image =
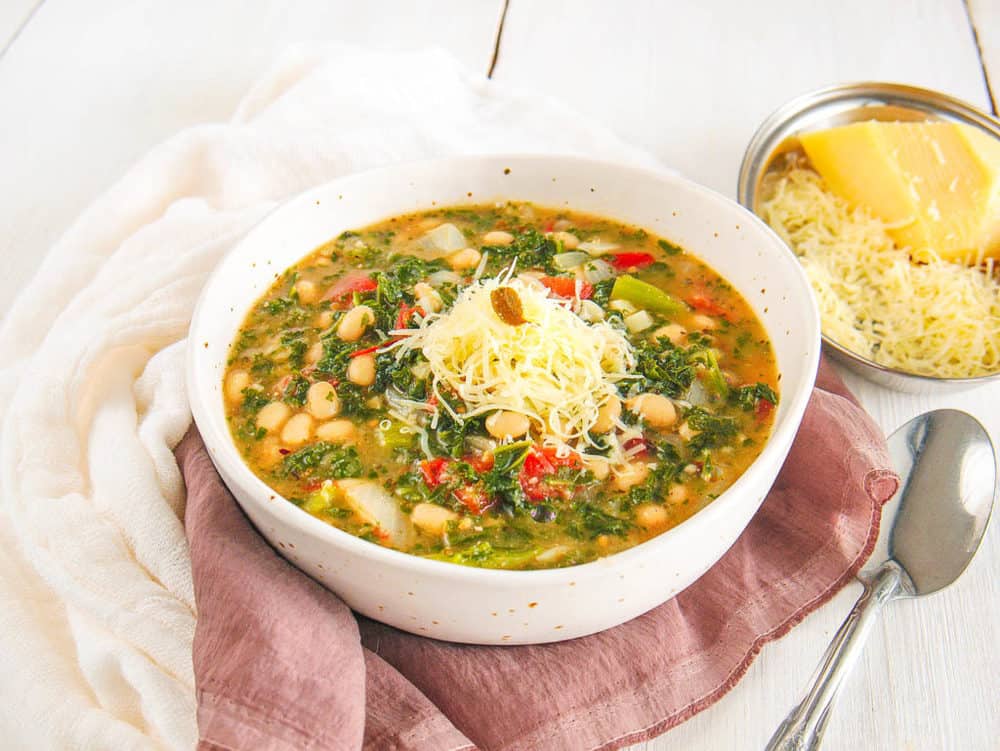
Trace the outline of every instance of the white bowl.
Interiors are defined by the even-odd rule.
[[[338,594],[359,613],[411,632],[445,640],[483,644],[541,643],[580,637],[620,624],[668,600],[697,579],[728,550],[755,514],[785,459],[810,397],[820,350],[820,324],[810,287],[795,257],[762,222],[734,202],[678,176],[567,157],[505,156],[457,158],[404,164],[346,177],[306,192],[266,217],[221,263],[202,292],[190,329],[187,381],[194,416],[216,468],[255,526],[284,557]],[[331,237],[391,216],[441,206],[508,199],[590,212],[639,226],[677,243],[719,271],[749,302],[771,336],[781,376],[781,398],[772,435],[759,457],[728,491],[691,518],[656,538],[605,559],[569,568],[534,571],[487,570],[428,560],[371,544],[318,520],[279,496],[248,469],[234,446],[225,419],[221,386],[229,346],[248,311],[281,272]]]

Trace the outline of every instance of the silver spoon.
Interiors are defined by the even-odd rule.
[[[767,751],[805,751],[818,748],[834,702],[884,605],[895,598],[928,596],[950,585],[962,574],[974,556],[984,536],[997,492],[997,463],[992,442],[979,422],[964,412],[944,409],[925,413],[904,424],[887,439],[892,462],[901,479],[900,489],[883,509],[881,530],[874,553],[859,576],[866,588],[828,648],[807,695],[788,715],[766,746]]]

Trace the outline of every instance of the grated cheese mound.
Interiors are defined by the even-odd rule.
[[[945,261],[933,253],[921,254],[920,263],[912,263],[908,249],[895,247],[887,226],[863,207],[851,208],[847,202],[826,189],[821,177],[810,169],[797,166],[767,180],[760,214],[798,254],[818,300],[824,333],[839,344],[882,365],[922,375],[952,378],[974,377],[1000,371],[1000,291],[992,258],[980,269]]]
[[[442,387],[458,395],[467,409],[457,418],[468,418],[497,410],[515,411],[530,418],[535,429],[542,434],[543,443],[583,452],[591,442],[587,432],[597,419],[599,408],[616,393],[615,383],[634,377],[629,371],[636,365],[632,347],[621,332],[604,322],[586,323],[571,308],[580,301],[552,298],[544,287],[507,275],[498,279],[480,280],[463,289],[450,310],[425,316],[417,328],[392,332],[406,337],[395,345],[398,357],[419,348],[430,364],[433,388],[441,407],[452,412],[447,400],[440,397]],[[492,307],[491,292],[499,286],[511,287],[519,296],[526,324],[511,325],[500,319]]]

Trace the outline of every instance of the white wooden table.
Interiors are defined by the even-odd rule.
[[[454,0],[437,2],[240,0],[154,2],[150,0],[1,0],[0,10],[0,244],[0,312],[4,311],[55,239],[90,201],[151,146],[187,125],[226,119],[249,84],[284,46],[295,41],[336,39],[387,47],[442,46],[497,81],[554,96],[656,154],[664,163],[732,197],[743,147],[762,118],[786,99],[815,87],[850,80],[893,80],[943,90],[987,110],[994,109],[987,82],[1000,94],[1000,0],[783,0],[683,2],[567,0]],[[1000,536],[995,522],[980,555],[959,585],[926,601],[896,603],[879,626],[829,725],[825,749],[884,749],[973,751],[1000,748]],[[767,646],[738,686],[712,708],[639,749],[760,749],[801,691],[827,643],[859,592],[854,584],[778,642]],[[1000,438],[1000,386],[937,398],[894,394],[849,376],[848,382],[887,432],[928,407],[950,406],[973,412]]]

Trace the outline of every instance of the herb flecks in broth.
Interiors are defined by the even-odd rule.
[[[578,564],[633,546],[680,523],[722,493],[756,457],[770,432],[777,395],[777,376],[770,343],[746,302],[712,270],[667,239],[604,219],[513,203],[496,206],[460,206],[405,216],[339,235],[285,273],[251,311],[233,344],[223,390],[232,434],[249,466],[269,485],[319,519],[378,544],[453,563],[498,568],[540,568]]]

